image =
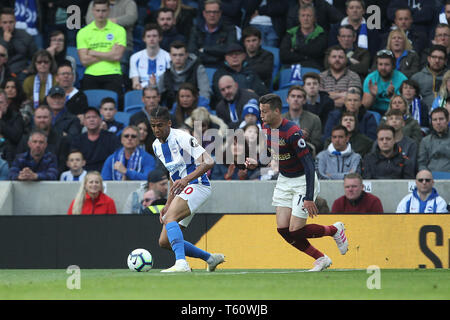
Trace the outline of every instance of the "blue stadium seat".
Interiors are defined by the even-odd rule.
[[[129,120],[132,114],[125,112],[118,111],[115,115],[115,120],[122,123],[126,126],[128,126],[129,122]]]
[[[134,90],[130,91],[127,91],[124,96],[124,108],[125,110],[127,106],[138,105],[144,105],[142,101],[142,90]]]
[[[87,96],[88,104],[90,106],[92,106],[98,108],[100,107],[101,100],[106,97],[110,97],[114,99],[116,103],[116,107],[118,104],[118,94],[115,92],[110,90],[96,89],[93,89],[89,90],[84,90],[85,95]]]
[[[381,118],[381,114],[375,111],[368,110],[369,113],[373,114],[377,123],[377,125],[379,125]]]
[[[274,58],[274,62],[272,76],[271,86],[270,90],[273,91],[274,84],[274,80],[275,81],[281,66],[279,48],[275,47],[266,46],[262,45],[262,48],[265,50],[269,51],[273,54]]]
[[[432,173],[433,179],[438,180],[450,180],[450,172],[434,171]]]
[[[301,73],[302,79],[303,77],[306,73],[313,72],[319,74],[320,74],[320,70],[315,68],[303,67],[302,68]]]
[[[131,115],[142,110],[143,105],[141,104],[137,104],[139,105],[130,105],[124,108],[124,112],[125,112]]]
[[[214,73],[215,73],[217,69],[215,68],[211,68],[207,67],[205,69],[210,83],[209,83],[211,88],[213,84],[213,79]]]
[[[291,81],[291,69],[289,68],[285,68],[287,69],[283,69],[280,71],[279,84],[279,90],[288,88],[294,84],[303,85],[303,81]]]

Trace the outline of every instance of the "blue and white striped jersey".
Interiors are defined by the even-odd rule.
[[[129,78],[139,77],[139,81],[142,87],[146,87],[148,85],[151,74],[155,74],[157,83],[160,77],[166,70],[170,68],[170,55],[166,50],[160,49],[155,59],[151,60],[148,56],[146,48],[135,53],[130,57],[129,72]]]
[[[154,153],[161,161],[168,170],[172,180],[175,181],[186,176],[195,170],[198,166],[195,162],[205,151],[205,150],[194,137],[182,130],[171,128],[165,143],[161,143],[157,138],[153,143],[153,147]],[[189,182],[189,184],[195,184],[199,183],[203,185],[210,186],[209,180],[206,173],[197,179]]]

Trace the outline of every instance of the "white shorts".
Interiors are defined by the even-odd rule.
[[[190,215],[179,222],[180,225],[187,227],[191,221],[195,213],[202,204],[210,197],[211,193],[211,187],[200,184],[189,184],[181,193],[176,196],[186,200],[191,213]]]
[[[273,195],[272,205],[276,207],[286,207],[292,209],[292,215],[301,218],[308,219],[308,212],[304,209],[303,204],[306,193],[306,179],[305,174],[299,177],[293,178],[289,178],[279,174],[276,185]],[[318,178],[315,172],[314,195],[314,200],[315,200],[320,191],[320,187]]]

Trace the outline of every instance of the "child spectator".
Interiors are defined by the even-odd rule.
[[[244,106],[242,114],[242,118],[243,120],[240,125],[239,128],[243,128],[248,124],[255,124],[257,125],[259,129],[261,129],[260,114],[259,110],[258,103],[255,99],[250,99],[246,105]]]
[[[61,174],[60,181],[82,181],[88,172],[82,168],[85,166],[86,162],[81,151],[77,150],[72,150],[68,155],[66,163],[67,167],[71,170],[66,171]]]
[[[116,104],[114,99],[110,97],[106,97],[101,101],[100,108],[100,112],[103,118],[102,125],[102,129],[114,133],[119,137],[124,127],[124,124],[115,120],[115,114],[117,113]]]

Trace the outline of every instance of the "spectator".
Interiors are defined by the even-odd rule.
[[[427,60],[429,64],[410,78],[418,83],[423,100],[426,105],[431,106],[438,93],[440,85],[442,82],[443,76],[448,69],[445,63],[447,60],[447,52],[446,48],[440,45],[433,45],[430,49],[430,53]]]
[[[447,54],[446,65],[449,66],[450,64],[450,27],[448,24],[438,23],[434,30],[434,37],[431,41],[431,45],[441,45],[445,47]],[[421,54],[421,68],[427,66],[428,62],[428,57],[430,54],[430,46],[427,46],[424,50],[420,52]]]
[[[292,28],[298,24],[298,10],[300,6],[310,5],[309,4],[314,6],[316,14],[317,23],[321,26],[328,32],[329,32],[331,25],[338,23],[344,18],[344,14],[337,9],[335,5],[328,1],[322,0],[296,0],[294,5],[291,4],[288,11],[287,20],[287,29]]]
[[[170,44],[175,41],[180,41],[186,44],[186,39],[184,35],[178,32],[175,19],[174,12],[172,9],[165,7],[161,7],[157,12],[157,17],[156,21],[162,32],[162,40],[160,44],[161,48],[166,51],[170,51]]]
[[[419,124],[424,135],[429,132],[429,107],[424,103],[420,94],[420,89],[418,84],[416,81],[408,79],[408,80],[403,81],[401,86],[399,90],[402,97],[406,100],[408,107],[409,113],[413,119],[417,121]]]
[[[259,174],[256,168],[253,170],[247,169],[244,163],[249,154],[249,149],[248,142],[244,139],[239,139],[238,137],[234,137],[227,142],[227,147],[228,151],[232,156],[232,162],[230,163],[223,162],[227,167],[227,171],[224,175],[224,180],[254,180],[258,178]]]
[[[316,25],[315,11],[314,7],[310,5],[305,5],[299,9],[298,13],[299,25],[287,30],[287,32],[283,37],[280,46],[280,57],[281,63],[287,65],[300,64],[304,67],[309,67],[323,70],[323,61],[325,49],[327,48],[327,34],[323,27],[317,24]]]
[[[447,70],[443,76],[441,85],[440,85],[437,97],[433,100],[430,111],[438,107],[445,107],[448,99],[449,101],[450,93],[450,70]]]
[[[135,0],[115,0],[113,1],[109,1],[109,9],[108,18],[111,22],[116,24],[122,27],[126,30],[126,47],[129,52],[128,59],[132,50],[133,52],[133,30],[134,26],[137,21],[138,17],[137,6]],[[94,5],[100,3],[95,0],[90,2],[87,10],[86,19],[86,24],[89,24],[95,20],[96,20],[94,9]]]
[[[77,36],[77,45],[78,53],[81,63],[86,67],[82,82],[82,89],[103,89],[115,91],[118,94],[120,102],[123,95],[123,81],[120,61],[121,61],[127,46],[126,30],[120,25],[115,23],[109,19],[111,11],[109,0],[94,0],[90,10],[93,16],[93,21],[78,31]]]
[[[404,133],[405,123],[405,115],[401,110],[397,109],[390,109],[386,114],[386,124],[393,127],[395,130],[395,135],[394,140],[398,145],[401,149],[403,154],[407,156],[414,164],[416,170],[417,164],[417,160],[418,146],[420,142],[416,141]],[[374,143],[372,151],[376,148],[376,143]]]
[[[287,102],[289,106],[288,112],[284,113],[282,117],[294,122],[300,127],[307,144],[315,156],[322,148],[322,142],[321,138],[322,130],[320,118],[316,115],[308,111],[304,110],[304,106],[306,99],[306,91],[300,85],[294,85],[289,88],[287,99]]]
[[[416,0],[412,2],[407,0],[394,0],[389,3],[387,9],[387,16],[389,20],[395,22],[395,15],[399,7],[400,8],[410,8],[412,15],[413,25],[417,31],[421,31],[428,34],[430,26],[434,23],[436,11],[435,9],[435,5],[433,1],[420,0]]]
[[[259,108],[258,103],[255,99],[250,99],[248,103],[244,106],[243,111],[241,117],[243,120],[239,126],[239,128],[243,128],[247,125],[251,125],[252,124],[258,126],[261,130],[261,124]]]
[[[355,40],[354,46],[369,50],[371,55],[375,55],[375,54],[379,47],[379,34],[377,29],[368,29],[364,15],[366,11],[366,7],[363,0],[351,0],[345,2],[347,16],[339,23],[331,26],[328,44],[329,47],[338,43],[337,37],[339,26],[346,25],[352,26],[358,36]]]
[[[231,76],[238,84],[240,88],[247,89],[255,92],[259,97],[269,92],[263,81],[259,77],[249,66],[245,60],[247,55],[241,45],[235,43],[228,46],[225,56],[225,61],[218,70],[214,73],[213,80],[213,92],[215,101],[220,100],[220,91],[218,85],[219,80],[222,76],[227,75]]]
[[[261,35],[260,39],[263,45],[274,47],[279,47],[280,41],[286,30],[286,18],[289,7],[289,1],[285,0],[273,0],[261,1],[252,0],[248,1],[245,1],[245,16],[243,25],[247,27],[247,25],[260,31]],[[297,25],[298,21],[298,16],[296,13],[295,18],[295,22],[293,26]]]
[[[434,180],[431,172],[427,170],[422,170],[417,173],[415,182],[416,186],[413,191],[404,197],[400,202],[397,207],[396,213],[448,213],[446,201],[440,196],[434,187]]]
[[[199,99],[199,95],[196,87],[190,83],[186,82],[181,85],[178,91],[176,99],[176,103],[174,112],[175,114],[175,120],[176,126],[182,125],[185,121],[192,113],[198,106]]]
[[[34,124],[34,128],[40,130],[46,134],[47,138],[47,146],[45,151],[53,153],[56,156],[58,165],[58,172],[60,173],[68,169],[65,165],[70,148],[70,138],[55,129],[52,125],[52,118],[53,118],[51,109],[46,105],[40,105],[35,111],[33,116]],[[21,138],[16,150],[15,154],[23,153],[29,150],[28,146],[29,134],[24,134]]]
[[[84,125],[86,128],[86,132],[74,137],[71,144],[71,149],[76,149],[81,151],[86,161],[85,170],[89,172],[94,170],[100,172],[107,157],[116,151],[116,149],[120,147],[120,140],[116,135],[107,131],[101,129],[102,119],[99,110],[94,107],[88,107],[88,108],[84,115]]]
[[[168,8],[174,10],[174,19],[175,17],[177,31],[183,35],[189,41],[190,34],[198,11],[194,8],[185,4],[184,4],[182,0],[161,0],[161,8]],[[156,17],[153,17],[153,22],[156,22]]]
[[[24,126],[24,132],[29,132],[31,129],[31,124],[34,111],[34,108],[30,100],[27,100],[21,84],[17,78],[12,77],[7,79],[1,84],[0,88],[3,89],[7,97],[8,109],[12,109],[12,110],[21,114],[23,120]]]
[[[398,95],[394,95],[391,99],[390,104],[388,111],[393,110],[400,110],[402,114],[404,119],[405,125],[402,130],[403,134],[408,137],[412,138],[419,146],[420,140],[421,142],[423,135],[420,126],[416,120],[412,118],[409,112],[406,100],[402,96]],[[386,120],[386,115],[381,119],[380,123],[384,123]]]
[[[221,99],[216,107],[216,114],[226,123],[229,128],[233,129],[237,128],[244,119],[242,119],[242,115],[243,107],[248,103],[250,99],[258,99],[258,95],[256,93],[240,88],[238,83],[229,75],[225,75],[218,79],[218,87],[221,94]]]
[[[377,130],[377,146],[375,151],[371,152],[364,157],[363,160],[362,172],[365,179],[412,179],[415,175],[415,165],[407,156],[402,153],[400,148],[395,142],[395,130],[393,127],[386,125],[380,125]]]
[[[353,151],[349,142],[350,137],[349,136],[346,127],[339,125],[333,128],[331,136],[331,143],[326,150],[321,151],[317,156],[316,161],[316,170],[320,179],[327,180],[342,180],[347,173],[361,173],[361,156]]]
[[[49,45],[46,49],[54,59],[57,67],[68,62],[71,64],[72,70],[76,70],[76,62],[75,58],[67,54],[67,43],[65,35],[61,30],[55,30],[50,33],[49,40]]]
[[[57,83],[60,87],[64,89],[65,93],[65,107],[71,114],[76,115],[84,114],[88,106],[88,102],[87,97],[84,92],[74,87],[75,75],[74,69],[70,63],[68,61],[61,63],[57,69],[56,78]]]
[[[272,76],[274,65],[274,57],[271,52],[266,50],[261,47],[262,43],[261,35],[261,31],[255,27],[250,26],[243,29],[241,40],[244,46],[246,54],[246,61],[248,64],[249,68],[253,70],[265,84],[266,88],[270,88],[272,81]]]
[[[340,121],[340,124],[346,127],[348,131],[350,137],[349,142],[351,144],[352,150],[358,154],[360,154],[362,158],[368,153],[370,152],[374,141],[358,130],[358,120],[356,115],[353,112],[345,111],[342,114]],[[329,138],[325,143],[325,148],[330,142]]]
[[[92,171],[87,173],[77,193],[75,198],[70,205],[67,213],[68,215],[89,214],[116,214],[117,212],[114,200],[104,193],[103,181],[99,172],[95,171]]]
[[[0,157],[0,181],[8,180],[9,168],[8,164],[5,160]]]
[[[83,169],[86,164],[86,160],[85,162],[83,155],[80,151],[76,150],[71,150],[67,157],[66,166],[70,169],[63,172],[60,177],[60,181],[82,181],[86,175],[87,171]]]
[[[141,207],[143,208],[141,213],[144,214],[160,214],[165,205],[167,201],[164,199],[157,199],[153,190],[149,190],[144,194]]]
[[[391,50],[381,50],[377,52],[375,59],[376,70],[372,72],[365,78],[363,86],[363,96],[362,103],[366,108],[378,112],[383,116],[388,108],[390,99],[394,94],[399,94],[399,89],[402,82],[408,78],[399,71],[395,69],[396,60]]]
[[[110,180],[121,181],[130,180],[145,180],[151,170],[155,169],[156,163],[155,158],[139,147],[139,129],[134,126],[127,126],[122,130],[121,139],[122,147],[118,149],[106,159],[101,172],[103,180]]]
[[[162,30],[157,24],[150,24],[145,26],[143,34],[143,39],[146,45],[146,48],[133,54],[130,59],[129,63],[130,67],[129,77],[132,82],[132,89],[136,90],[140,90],[145,87],[150,86],[156,86],[161,76],[166,70],[170,68],[170,56],[168,52],[160,48],[160,43],[162,39]]]
[[[330,98],[328,93],[324,91],[319,90],[321,80],[319,74],[313,72],[309,72],[303,75],[304,86],[303,86],[307,94],[306,98],[306,102],[304,106],[305,110],[309,111],[319,116],[321,120],[322,126],[324,129],[329,113],[333,111],[335,107],[334,101]]]
[[[66,97],[64,89],[61,87],[56,85],[50,89],[46,99],[49,106],[51,110],[53,115],[52,122],[52,127],[57,131],[64,135],[67,135],[71,138],[81,133],[82,127],[80,121],[78,117],[70,113],[65,106],[65,97]]]
[[[442,16],[442,11],[439,17],[439,22],[443,24],[448,24],[450,21],[450,2],[447,0],[442,0],[444,1],[440,1],[443,5],[443,12],[444,14]]]
[[[24,30],[16,28],[15,10],[12,8],[3,8],[3,9],[0,15],[0,24],[3,32],[0,35],[0,44],[7,49],[8,56],[9,58],[8,65],[10,72],[14,74],[22,81],[29,75],[28,65],[37,50],[38,50],[35,42],[31,36]]]
[[[8,180],[30,181],[57,180],[58,176],[57,160],[55,155],[53,153],[45,151],[47,147],[47,138],[46,134],[38,129],[31,131],[28,141],[29,151],[17,155],[14,160],[10,168]]]
[[[326,70],[320,73],[320,85],[319,89],[328,93],[330,97],[334,102],[335,107],[341,108],[344,104],[345,97],[349,88],[354,87],[360,88],[362,87],[360,78],[358,74],[350,70],[347,66],[347,58],[344,49],[338,46],[333,46],[328,49],[326,55],[328,58],[329,69]]]
[[[331,133],[331,129],[339,123],[344,112],[347,111],[354,113],[356,115],[357,125],[357,130],[371,139],[375,141],[376,137],[377,123],[374,115],[367,111],[367,109],[362,106],[361,95],[361,90],[358,88],[351,88],[347,91],[344,102],[344,106],[341,110],[337,108],[329,113],[327,121],[325,125],[323,137],[326,139],[330,137]]]
[[[4,82],[7,78],[11,78],[13,76],[11,73],[9,69],[8,62],[8,52],[6,47],[1,44],[0,45],[0,83],[4,83]]]
[[[202,147],[206,149],[207,145],[212,142],[214,142],[215,137],[223,139],[226,135],[228,127],[223,120],[216,116],[209,113],[207,109],[203,107],[199,107],[192,111],[191,115],[185,120],[184,124],[193,130],[194,135],[198,133],[202,133],[202,137],[197,137],[196,135],[197,140],[202,142]],[[217,131],[218,136],[212,134],[212,132],[207,133],[205,132],[210,129],[218,130]]]
[[[203,19],[198,19],[197,24],[192,27],[190,34],[188,46],[188,52],[193,53],[199,58],[201,63],[206,67],[218,68],[223,61],[223,58],[228,45],[236,41],[236,33],[234,27],[223,23],[221,16],[222,16],[221,4],[220,0],[206,0],[204,3],[204,8],[202,12]]]
[[[9,107],[7,100],[7,96],[4,90],[0,90],[0,156],[4,159],[10,164],[14,158],[15,150],[17,146],[24,131],[24,123],[21,115]]]
[[[400,7],[395,10],[394,14],[395,16],[391,30],[400,30],[404,32],[407,38],[407,42],[409,43],[416,53],[420,55],[428,46],[428,41],[429,43],[427,32],[420,31],[413,23],[413,19],[412,12],[411,8],[407,7]],[[390,33],[389,32],[381,35],[381,42],[383,48],[388,41],[387,40]]]
[[[443,171],[450,172],[450,147],[449,122],[449,113],[447,109],[439,107],[431,111],[431,122],[432,128],[430,134],[423,138],[419,146],[418,163],[418,169],[422,170],[426,169],[432,172],[435,171]]]
[[[110,97],[106,97],[101,100],[100,106],[100,113],[103,120],[102,125],[102,129],[113,133],[120,136],[124,127],[124,124],[115,120],[115,114],[117,113],[116,104],[114,99]]]
[[[201,105],[209,107],[211,95],[211,89],[209,83],[209,79],[204,66],[200,64],[199,60],[195,55],[188,52],[186,44],[179,41],[173,41],[170,46],[170,68],[165,71],[160,77],[158,83],[158,89],[161,95],[165,105],[171,108],[175,102],[177,93],[181,84],[185,82],[191,82],[198,90],[200,95]]]
[[[242,0],[221,0],[221,7],[223,23],[227,25],[233,26],[236,28],[236,32],[238,32],[238,27],[240,30],[242,19],[242,9],[246,1]],[[199,0],[201,8],[201,3],[207,2],[203,0]]]
[[[363,180],[360,174],[356,173],[350,173],[344,177],[344,195],[334,201],[332,206],[331,213],[383,213],[383,207],[380,199],[376,196],[363,190],[364,189]]]
[[[370,67],[371,55],[367,49],[359,47],[356,44],[357,34],[351,25],[342,25],[338,27],[338,32],[337,37],[338,43],[345,51],[347,59],[347,67],[351,70],[357,73],[360,77],[362,82],[367,75],[367,74]],[[328,57],[325,57],[324,62],[325,69],[329,68],[328,61]]]
[[[166,201],[167,194],[168,190],[168,181],[167,174],[163,170],[159,169],[155,169],[149,173],[145,183],[142,183],[138,189],[129,194],[124,205],[123,209],[123,213],[142,213],[145,207],[143,207],[144,198],[144,194],[149,191],[153,191],[154,200],[162,200],[162,202]]]
[[[151,139],[153,134],[147,120],[143,119],[141,119],[135,124],[133,125],[136,126],[139,130],[139,147],[146,151],[148,153],[154,156],[153,152],[152,143]]]
[[[154,109],[160,106],[160,102],[161,98],[158,89],[155,87],[145,87],[142,91],[142,99],[143,105],[142,110],[137,112],[130,117],[129,125],[134,125],[142,119],[146,120],[150,127],[150,112]]]
[[[395,29],[390,32],[387,41],[386,49],[392,51],[396,59],[396,64],[395,69],[401,72],[408,78],[409,78],[420,70],[420,57],[418,53],[412,49],[412,46],[407,37],[404,31],[400,29]]]
[[[31,75],[26,78],[23,83],[23,89],[28,100],[32,101],[35,108],[45,101],[45,98],[49,92],[49,91],[56,83],[56,79],[55,75],[56,69],[56,64],[53,58],[49,52],[43,49],[41,49],[33,55],[30,71]]]

